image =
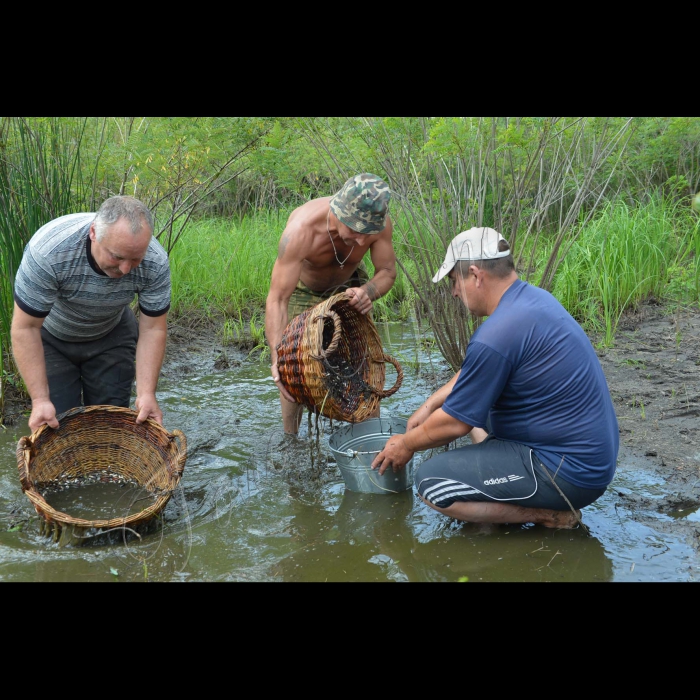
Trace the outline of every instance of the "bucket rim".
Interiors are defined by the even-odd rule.
[[[339,449],[333,446],[341,437],[347,437],[345,433],[351,433],[359,426],[377,425],[380,428],[378,432],[356,436],[344,444],[351,444],[355,441],[361,441],[369,437],[383,437],[389,438],[395,434],[401,434],[401,431],[394,432],[394,428],[398,427],[402,427],[404,432],[409,419],[402,416],[385,416],[387,415],[367,419],[358,423],[350,423],[337,429],[327,437],[327,445],[331,452],[353,459],[358,456],[371,455],[378,455],[384,448],[370,451],[354,450],[351,448]],[[381,429],[385,426],[389,428],[388,433]]]

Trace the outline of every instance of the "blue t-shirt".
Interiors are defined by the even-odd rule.
[[[442,407],[445,412],[468,425],[485,429],[490,416],[491,432],[497,438],[528,445],[552,472],[558,471],[564,480],[583,488],[605,488],[614,476],[619,445],[619,428],[608,386],[598,358],[585,332],[552,294],[518,279],[504,294],[493,314],[482,323],[469,342],[459,378]]]

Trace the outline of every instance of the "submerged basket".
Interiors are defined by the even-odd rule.
[[[125,526],[134,527],[148,522],[165,507],[179,483],[186,459],[186,438],[179,430],[169,432],[152,419],[136,425],[137,412],[131,409],[104,405],[73,408],[59,416],[59,427],[55,430],[44,424],[29,436],[20,438],[16,451],[21,487],[47,526],[53,526],[55,535],[65,525],[83,528],[111,529]],[[90,520],[73,517],[52,507],[40,492],[51,488],[59,488],[83,477],[97,478],[103,481],[121,481],[134,482],[153,495],[154,500],[143,510],[124,517]]]
[[[378,409],[381,399],[389,397],[400,388],[403,378],[402,368],[396,359],[384,353],[379,334],[371,318],[355,310],[349,303],[350,297],[344,292],[332,296],[296,317],[287,325],[277,349],[279,377],[284,387],[297,402],[328,418],[355,423],[364,421]],[[397,378],[393,387],[384,391],[386,362],[393,364],[397,372]]]

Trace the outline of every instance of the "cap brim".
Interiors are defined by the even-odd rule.
[[[454,268],[455,262],[450,263],[443,263],[437,272],[432,279],[433,283],[437,283],[447,275]]]

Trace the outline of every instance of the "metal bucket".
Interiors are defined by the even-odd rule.
[[[385,494],[402,492],[413,486],[413,457],[401,471],[395,473],[390,467],[380,476],[377,470],[371,469],[372,461],[381,451],[393,433],[405,433],[407,420],[384,417],[369,419],[359,423],[349,424],[335,431],[328,439],[329,447],[339,467],[347,489],[357,492]]]

